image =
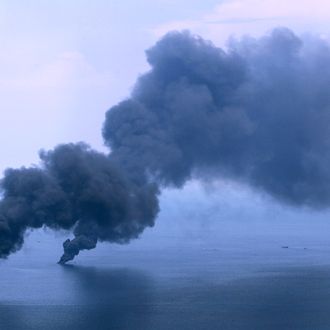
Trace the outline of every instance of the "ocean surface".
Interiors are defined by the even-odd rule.
[[[0,330],[45,330],[60,329],[81,330],[108,329],[129,330],[150,329],[154,330],[177,329],[245,329],[249,330],[266,329],[306,329],[315,330],[330,329],[330,240],[327,235],[329,227],[324,228],[324,236],[320,235],[323,231],[320,226],[318,233],[310,233],[306,228],[302,231],[284,229],[264,234],[262,228],[245,235],[243,229],[240,234],[225,233],[220,237],[209,232],[204,237],[193,234],[188,237],[180,235],[152,235],[152,231],[146,233],[145,237],[126,246],[102,244],[94,251],[83,252],[72,264],[64,266],[56,264],[61,252],[62,237],[40,231],[30,234],[23,250],[0,263]]]

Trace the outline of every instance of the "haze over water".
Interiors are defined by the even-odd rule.
[[[9,329],[188,329],[330,329],[330,316],[328,312],[330,305],[330,244],[325,232],[329,230],[327,223],[317,222],[312,230],[304,220],[300,225],[292,221],[272,225],[265,222],[234,222],[230,226],[222,224],[222,231],[215,231],[211,228],[204,231],[192,229],[188,232],[165,230],[166,224],[162,218],[158,228],[149,231],[140,239],[126,246],[101,244],[98,249],[81,254],[71,265],[61,266],[55,264],[61,252],[62,237],[55,237],[52,233],[35,232],[29,236],[25,248],[1,264],[0,329]]]
[[[182,190],[174,190],[170,194],[162,187],[159,217],[154,211],[155,227],[146,229],[141,238],[123,246],[101,243],[92,251],[82,251],[74,261],[61,267],[57,263],[63,252],[62,243],[73,234],[38,230],[30,234],[22,249],[0,262],[0,330],[99,330],[219,329],[224,330],[330,330],[330,245],[329,232],[330,178],[329,95],[330,69],[329,24],[330,2],[326,0],[209,0],[190,2],[179,0],[104,1],[54,2],[2,0],[0,4],[0,18],[2,49],[0,57],[1,147],[0,170],[39,163],[38,149],[50,150],[60,143],[85,141],[96,150],[108,153],[101,135],[105,111],[117,104],[122,110],[109,119],[106,140],[126,147],[129,141],[134,155],[140,150],[137,163],[150,154],[156,162],[145,159],[145,166],[156,164],[163,172],[165,178],[179,185],[190,178],[190,169],[211,165],[203,184],[195,186],[189,180]],[[3,256],[15,250],[26,228],[45,225],[44,211],[24,214],[31,207],[55,199],[38,188],[38,203],[31,203],[31,182],[27,180],[26,191],[7,188],[9,208],[1,220]],[[223,162],[239,180],[249,179],[255,189],[262,188],[281,201],[292,202],[297,208],[260,198],[243,187],[215,181],[225,180],[222,171],[213,183],[208,181]],[[131,108],[142,114],[131,134],[115,124],[128,123]],[[137,139],[135,133],[148,122],[150,139]],[[53,193],[55,187],[43,167],[40,176]],[[77,218],[69,216],[58,223],[72,229]],[[102,190],[99,184],[106,182],[101,178],[90,195],[92,201]],[[231,49],[242,55],[243,63],[227,51]],[[172,31],[188,30],[192,33],[175,33],[163,38],[166,33]],[[63,219],[50,214],[46,226],[56,220]],[[59,182],[56,190],[63,198],[63,188]],[[134,83],[139,76],[141,83],[134,93]],[[125,185],[124,195],[132,196],[131,190]],[[214,194],[204,194],[204,183]],[[250,178],[245,169],[257,169]],[[245,72],[252,73],[247,85]],[[103,172],[90,170],[91,177]],[[14,233],[8,251],[8,237]],[[149,64],[144,52],[153,49],[149,54]],[[165,102],[159,107],[160,94]],[[168,159],[176,160],[168,168]],[[21,214],[19,222],[12,214]],[[72,185],[65,178],[60,182]],[[316,207],[313,212],[306,205]],[[11,199],[18,191],[17,200]],[[20,189],[22,180],[16,180]],[[118,196],[115,186],[113,196]],[[72,161],[75,166],[83,163]]]

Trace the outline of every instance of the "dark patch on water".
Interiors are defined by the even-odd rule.
[[[223,283],[209,282],[196,277],[196,286],[189,281],[185,285],[181,282],[180,287],[170,285],[158,286],[154,279],[143,273],[128,269],[106,270],[84,267],[66,267],[62,270],[73,285],[80,304],[70,305],[12,305],[4,304],[0,306],[0,328],[15,330],[68,329],[72,330],[109,329],[154,329],[158,330],[173,329],[240,329],[244,330],[271,329],[319,329],[330,329],[330,267],[321,267],[278,269],[274,268],[249,278],[228,281]]]

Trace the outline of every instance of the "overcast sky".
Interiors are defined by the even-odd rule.
[[[41,148],[50,148],[60,142],[85,140],[96,148],[102,148],[100,130],[106,109],[129,94],[130,89],[139,73],[143,73],[148,67],[145,61],[144,50],[152,45],[158,38],[169,30],[178,29],[189,29],[211,40],[219,46],[224,45],[227,38],[232,35],[239,36],[246,33],[259,35],[278,25],[284,25],[292,28],[299,33],[310,32],[327,35],[330,25],[328,21],[330,3],[326,0],[238,0],[226,1],[208,0],[204,1],[166,0],[112,0],[80,1],[4,0],[0,3],[1,52],[0,57],[0,92],[1,120],[0,139],[2,154],[0,161],[0,170],[10,166],[28,165],[38,160],[37,151]]]
[[[187,8],[182,1],[113,1],[98,0],[94,1],[39,1],[35,0],[19,1],[5,1],[0,2],[0,40],[2,48],[0,56],[0,87],[1,121],[0,140],[2,151],[0,167],[27,165],[38,160],[37,151],[41,148],[50,148],[60,142],[78,141],[83,140],[98,148],[102,147],[101,128],[105,111],[112,105],[127,95],[138,74],[144,72],[147,68],[143,51],[153,44],[158,38],[156,31],[160,25],[177,20],[198,19],[202,13],[211,9],[216,5],[216,1],[203,1]]]
[[[41,148],[51,148],[62,142],[86,141],[94,147],[102,150],[101,128],[106,110],[120,100],[128,96],[137,76],[148,69],[145,59],[144,51],[169,30],[178,29],[188,29],[210,40],[218,46],[224,46],[228,37],[233,36],[238,37],[244,34],[260,35],[277,26],[287,26],[299,34],[309,33],[320,34],[327,39],[330,29],[330,2],[326,0],[203,0],[97,0],[93,1],[83,0],[59,0],[55,1],[35,0],[1,0],[0,5],[1,50],[0,57],[0,92],[1,118],[0,141],[1,147],[0,170],[38,162],[37,152]]]

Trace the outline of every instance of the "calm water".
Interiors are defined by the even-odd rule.
[[[1,264],[0,277],[1,288],[0,299],[0,329],[43,329],[128,329],[184,329],[311,329],[315,330],[330,329],[330,251],[327,239],[316,240],[296,237],[225,237],[221,240],[206,238],[183,239],[172,237],[158,237],[154,241],[142,240],[125,247],[102,245],[97,250],[82,254],[72,265],[60,266],[55,263],[60,254],[60,239],[37,232],[29,240],[25,249]],[[282,248],[283,243],[290,248]]]

